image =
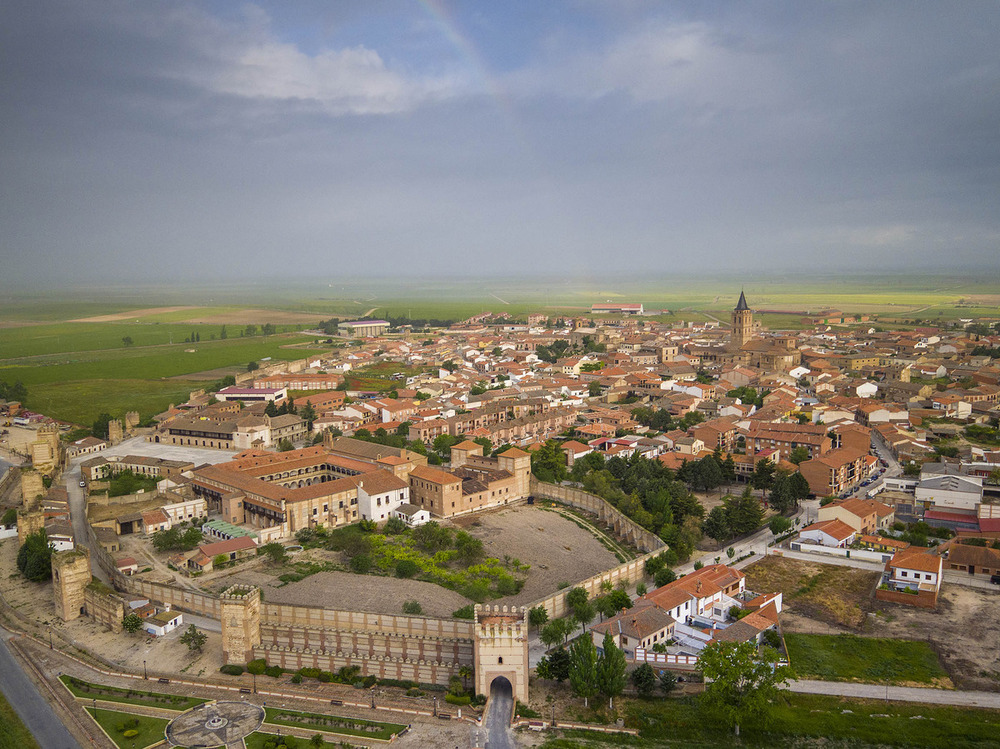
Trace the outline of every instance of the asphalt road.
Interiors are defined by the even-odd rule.
[[[1000,693],[893,686],[870,684],[805,680],[789,681],[786,688],[794,692],[921,703],[936,705],[948,705],[990,708],[995,709],[1000,708]]]
[[[42,749],[80,749],[80,745],[73,738],[38,691],[34,683],[26,676],[19,663],[10,653],[7,643],[12,634],[0,627],[0,690],[36,739]]]
[[[502,681],[495,681],[490,690],[489,705],[484,722],[484,726],[487,735],[484,749],[514,749],[515,745],[510,735],[509,726],[514,705],[513,700],[511,685]]]

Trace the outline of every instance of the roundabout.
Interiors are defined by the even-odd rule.
[[[244,738],[260,728],[266,714],[262,707],[250,703],[234,701],[221,701],[209,703],[192,708],[171,721],[166,728],[166,737],[171,746],[181,746],[197,749],[222,746],[242,747]]]

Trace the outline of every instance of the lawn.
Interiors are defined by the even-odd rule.
[[[330,715],[295,711],[269,707],[266,711],[265,722],[272,725],[282,725],[358,737],[388,741],[393,734],[397,735],[407,727],[405,725]]]
[[[90,683],[67,675],[59,676],[62,682],[74,696],[88,700],[92,699],[162,708],[172,710],[184,711],[207,701],[203,699],[178,695],[138,690],[129,690]]]
[[[785,633],[785,639],[790,663],[799,678],[810,678],[835,681],[854,681],[898,684],[941,685],[949,679],[932,648],[924,641],[869,638],[846,634],[824,635]]]
[[[186,402],[191,391],[204,387],[204,383],[184,380],[169,380],[100,379],[93,380],[33,385],[29,388],[28,405],[33,409],[57,419],[88,426],[94,422],[102,412],[120,416],[127,410],[136,410],[143,419],[164,411],[172,403],[176,404]]]
[[[120,749],[143,749],[154,744],[164,741],[166,725],[170,722],[166,719],[141,716],[107,710],[99,708],[95,711],[91,706],[85,709],[111,738]],[[125,733],[132,730],[138,731],[135,736],[126,736]]]
[[[278,740],[277,734],[261,732],[258,731],[245,738],[244,742],[246,749],[264,749],[265,743],[269,740]],[[307,738],[294,737],[295,746],[300,749],[312,749],[317,746]],[[324,741],[318,745],[318,749],[342,749],[344,745],[340,740],[333,742]],[[283,736],[282,741],[287,742],[289,737]]]
[[[728,729],[699,705],[697,698],[641,701],[629,700],[626,706],[626,726],[639,728],[641,738],[600,734],[583,731],[565,731],[563,738],[551,739],[542,745],[543,749],[593,749],[610,746],[642,747],[649,749],[682,747],[704,749],[723,746],[772,747],[944,747],[959,749],[997,745],[997,736],[1000,731],[1000,711],[850,699],[806,694],[784,693],[773,705],[769,727],[743,725],[740,739],[736,739]]]
[[[40,749],[38,744],[2,693],[0,693],[0,749]]]

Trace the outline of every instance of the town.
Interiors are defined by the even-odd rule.
[[[1000,337],[996,319],[969,318],[922,324],[830,309],[780,312],[796,324],[768,329],[743,291],[733,294],[730,318],[665,321],[641,303],[596,303],[583,315],[484,313],[440,327],[371,318],[331,319],[304,333],[318,341],[301,360],[255,360],[155,414],[141,414],[128,403],[83,429],[30,408],[30,387],[3,382],[0,499],[0,611],[16,645],[73,733],[99,746],[116,746],[140,725],[150,741],[208,745],[235,739],[206,725],[249,725],[237,739],[284,726],[289,736],[359,745],[388,740],[418,747],[440,740],[479,747],[498,719],[518,744],[538,745],[551,730],[640,733],[632,712],[661,704],[665,732],[685,700],[729,679],[724,652],[754,667],[754,694],[729,707],[729,729],[752,724],[779,691],[801,701],[782,710],[816,709],[822,696],[900,701],[903,721],[934,704],[1000,708],[994,608],[1000,589]]]

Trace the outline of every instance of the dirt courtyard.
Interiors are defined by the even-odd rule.
[[[519,561],[530,566],[523,589],[517,595],[488,602],[510,605],[525,605],[555,592],[562,583],[573,584],[618,565],[620,561],[592,533],[556,512],[523,505],[469,516],[442,524],[465,530],[483,541],[485,556]],[[213,579],[208,587],[215,591],[236,583],[261,585],[266,601],[272,602],[389,614],[401,614],[404,601],[415,600],[421,604],[423,615],[450,617],[454,611],[473,602],[456,592],[428,582],[387,576],[364,575],[338,571],[320,572],[283,586],[272,571],[261,570],[238,569]],[[308,550],[295,557],[296,561],[341,561],[338,554],[320,550]]]
[[[759,592],[783,591],[782,626],[785,631],[822,634],[850,632],[864,636],[927,641],[939,655],[941,663],[958,689],[1000,691],[1000,621],[996,615],[1000,604],[1000,593],[948,583],[942,586],[937,610],[926,610],[898,604],[875,601],[871,596],[879,573],[777,557],[769,557],[745,568],[747,587]]]
[[[520,605],[535,601],[556,591],[562,583],[574,584],[620,564],[617,558],[593,534],[557,512],[530,506],[523,505],[455,519],[451,523],[483,541],[485,555],[503,560],[508,557],[531,565],[524,587],[518,595],[503,599],[504,603]]]

